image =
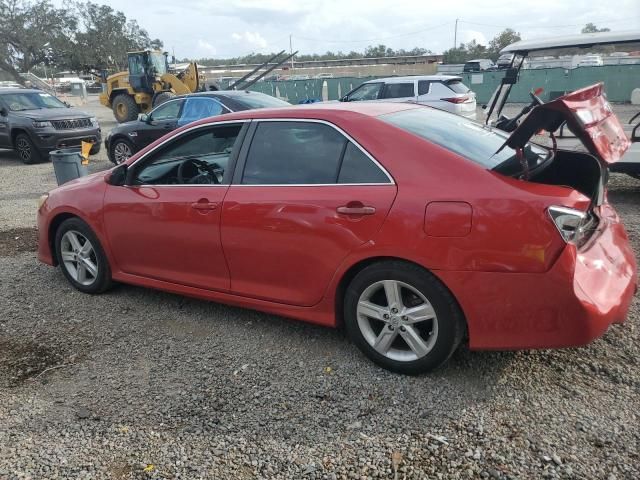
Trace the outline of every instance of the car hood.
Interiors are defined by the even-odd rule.
[[[73,108],[56,108],[48,109],[44,108],[42,109],[38,109],[15,112],[11,112],[12,115],[41,121],[52,120],[61,120],[85,118],[89,118],[94,116],[80,110]]]
[[[584,145],[590,153],[606,164],[611,164],[619,161],[629,147],[630,143],[619,120],[615,115],[604,93],[603,83],[599,83],[562,96],[557,99],[535,107],[510,136],[506,143],[510,147],[515,149],[522,148],[541,130],[555,132],[565,120],[568,127]]]

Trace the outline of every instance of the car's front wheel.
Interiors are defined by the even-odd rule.
[[[78,218],[71,218],[64,221],[56,231],[55,242],[56,257],[67,280],[77,289],[86,293],[101,293],[108,289],[112,284],[110,267],[107,258],[97,237],[86,223]]]
[[[16,136],[14,143],[14,147],[21,161],[26,164],[32,164],[40,162],[42,160],[42,156],[33,143],[27,134],[21,133]]]
[[[407,374],[419,374],[435,369],[447,361],[460,344],[465,332],[465,324],[462,312],[452,295],[434,275],[416,265],[400,261],[387,261],[370,265],[357,274],[348,287],[345,295],[344,308],[345,325],[350,338],[371,360],[390,371]]]
[[[126,160],[133,155],[134,151],[133,144],[125,138],[117,138],[110,144],[109,158],[111,162],[117,165],[122,163]]]

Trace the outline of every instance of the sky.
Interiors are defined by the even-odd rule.
[[[421,47],[440,53],[454,45],[454,24],[458,17],[458,43],[474,40],[484,45],[507,26],[515,29],[526,39],[548,36],[577,33],[588,22],[616,31],[633,29],[640,32],[640,0],[482,0],[457,0],[453,2],[429,0],[205,0],[133,2],[128,0],[92,0],[124,12],[127,18],[135,19],[154,38],[160,38],[170,54],[175,51],[176,58],[230,58],[255,52],[266,53],[289,49],[289,34],[292,39],[293,49],[305,53],[323,53],[327,51],[362,51],[369,45],[382,43],[394,49]]]

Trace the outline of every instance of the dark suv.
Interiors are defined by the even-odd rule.
[[[50,151],[61,148],[79,146],[82,140],[95,143],[90,154],[99,153],[101,142],[101,132],[97,119],[84,112],[70,107],[52,95],[40,90],[16,88],[0,89],[0,148],[14,149],[25,164],[32,164],[47,158]]]

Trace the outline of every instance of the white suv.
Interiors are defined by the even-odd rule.
[[[365,82],[340,99],[345,102],[358,101],[391,101],[400,102],[405,101],[427,105],[472,119],[476,119],[476,95],[462,81],[461,77],[441,75],[434,75],[430,76],[413,76],[382,78]]]

